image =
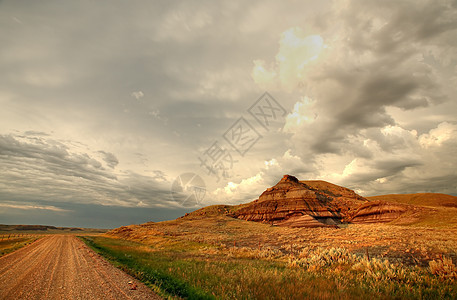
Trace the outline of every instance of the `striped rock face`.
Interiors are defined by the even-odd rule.
[[[237,211],[235,217],[245,220],[268,223],[281,226],[298,227],[318,227],[335,226],[352,217],[351,213],[356,211],[359,206],[367,202],[367,200],[348,189],[341,187],[322,181],[299,181],[295,176],[285,175],[276,185],[263,192],[258,199]]]
[[[399,218],[407,212],[411,213],[418,212],[420,208],[405,204],[401,204],[378,201],[372,201],[374,202],[369,202],[360,206],[350,220],[352,224],[353,223],[367,224],[370,223],[384,223],[394,221]]]

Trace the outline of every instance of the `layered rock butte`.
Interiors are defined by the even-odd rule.
[[[321,227],[336,226],[342,223],[358,223],[391,222],[410,210],[412,206],[404,204],[396,204],[380,201],[370,201],[349,189],[323,181],[299,181],[295,176],[285,175],[282,179],[274,186],[263,192],[257,200],[242,206],[232,214],[232,217],[249,221],[268,223],[273,225],[293,227]]]

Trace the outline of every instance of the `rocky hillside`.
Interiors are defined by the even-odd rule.
[[[380,223],[391,222],[397,220],[403,216],[408,212],[412,212],[416,210],[414,206],[395,203],[379,201],[371,201],[373,202],[368,202],[360,206],[350,220],[351,223]]]
[[[431,193],[423,194],[388,195],[363,198],[352,190],[321,180],[315,180],[299,181],[295,176],[285,175],[278,183],[264,191],[256,201],[235,206],[225,205],[217,205],[205,207],[185,215],[179,219],[189,221],[220,217],[224,216],[242,220],[250,221],[285,227],[336,227],[343,223],[366,224],[374,223],[415,224],[419,222],[425,226],[450,223],[457,223],[454,219],[457,214],[457,197],[448,195]]]
[[[350,221],[359,206],[369,201],[350,190],[322,181],[299,181],[295,176],[285,175],[276,185],[263,192],[258,199],[242,207],[235,212],[233,216],[239,219],[274,224],[272,225],[295,227],[317,227],[334,226],[343,222]]]
[[[299,181],[295,176],[285,175],[282,179],[274,186],[263,192],[257,200],[234,209],[229,215],[239,219],[272,224],[273,225],[293,227],[322,227],[335,226],[342,223],[384,223],[389,222],[406,223],[414,221],[420,215],[426,213],[427,208],[400,202],[390,201],[388,197],[374,198],[367,199],[359,195],[350,189],[320,180],[310,181]]]

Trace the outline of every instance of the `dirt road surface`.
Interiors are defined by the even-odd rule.
[[[120,270],[114,267],[90,249],[75,236],[54,235],[43,238],[0,259],[0,299],[129,299],[161,299],[146,286]],[[136,289],[131,288],[136,284]]]

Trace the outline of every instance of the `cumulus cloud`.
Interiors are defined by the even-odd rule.
[[[425,148],[434,147],[438,147],[449,140],[454,141],[457,136],[457,124],[451,124],[447,122],[444,122],[439,124],[437,128],[432,129],[429,133],[421,135],[419,139],[421,146]]]
[[[282,33],[279,43],[280,45],[278,53],[275,58],[276,60],[270,71],[265,67],[266,63],[262,60],[254,60],[254,67],[252,73],[254,81],[258,84],[267,87],[279,86],[288,91],[295,89],[301,83],[313,62],[317,60],[324,46],[324,41],[320,35],[310,35],[306,36],[301,28],[297,27],[293,27]]]
[[[253,176],[245,179],[242,179],[240,183],[228,182],[225,187],[216,189],[212,194],[213,198],[212,201],[216,201],[220,203],[227,203],[236,204],[240,203],[254,200],[259,190],[265,189],[265,182],[263,177],[264,173],[261,172]]]
[[[456,127],[444,122],[427,132],[419,136],[415,130],[408,131],[398,126],[387,126],[383,128],[364,131],[359,134],[359,138],[351,140],[354,146],[364,147],[367,155],[363,156],[351,151],[349,146],[345,145],[346,151],[344,155],[332,156],[333,164],[324,159],[325,155],[318,155],[315,160],[316,164],[315,175],[320,178],[329,180],[358,190],[366,195],[389,193],[438,192],[455,193],[455,181],[456,174],[453,166],[457,163],[455,156],[451,154],[457,140]],[[439,177],[439,182],[435,181]]]
[[[283,174],[292,174],[300,178],[306,178],[312,167],[308,165],[298,156],[293,154],[291,149],[289,149],[280,156],[263,162],[256,174],[250,177],[239,180],[238,182],[230,181],[223,187],[218,188],[212,193],[210,201],[217,203],[228,203],[237,204],[251,201],[257,198],[266,188],[276,184],[281,179]]]
[[[313,100],[307,97],[303,97],[301,101],[296,102],[291,113],[286,116],[286,121],[284,127],[284,132],[293,133],[299,129],[306,123],[310,123],[314,121],[318,116],[315,112],[314,114],[312,106],[316,103]]]
[[[324,32],[320,36],[310,35],[306,37],[296,28],[287,29],[280,38],[280,44],[273,72],[263,72],[266,62],[255,62],[253,77],[257,82],[266,81],[278,77],[283,89],[287,90],[301,86],[305,95],[318,103],[315,113],[320,116],[312,126],[303,126],[296,132],[302,132],[295,137],[300,140],[301,136],[307,134],[314,151],[321,152],[338,152],[342,148],[337,145],[343,141],[347,135],[369,127],[381,127],[395,124],[395,120],[386,111],[386,107],[397,107],[404,110],[415,109],[441,103],[447,99],[439,80],[438,69],[424,60],[425,56],[429,55],[428,49],[446,42],[455,27],[455,23],[450,16],[454,13],[445,12],[450,3],[412,5],[412,10],[406,9],[405,3],[401,3],[397,6],[389,6],[372,2],[348,1],[347,6],[336,7],[334,12],[339,26]],[[424,26],[423,18],[430,20],[432,29]],[[438,10],[447,16],[446,21],[440,20]],[[317,133],[309,136],[309,129]]]

